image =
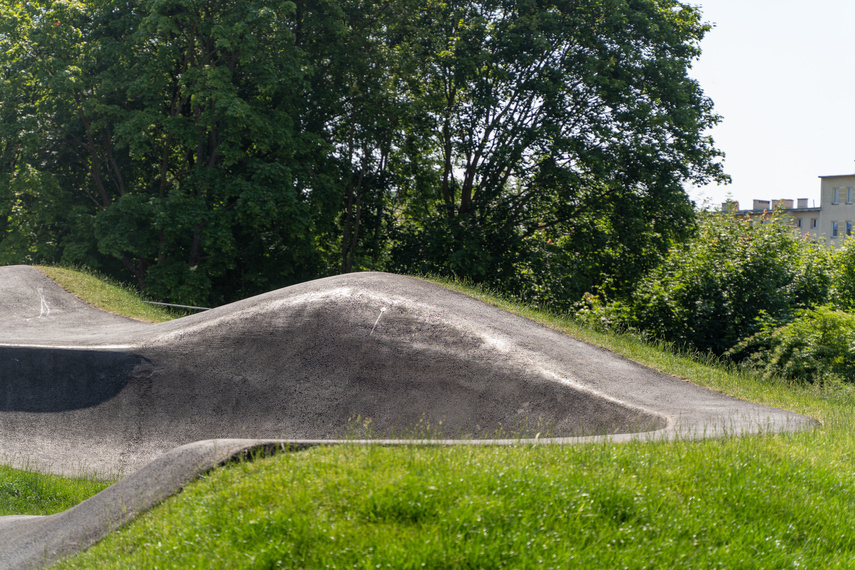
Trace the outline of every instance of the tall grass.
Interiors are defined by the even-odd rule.
[[[0,464],[0,516],[13,515],[45,515],[60,512],[69,508],[109,486],[110,482],[89,477],[81,478],[66,478],[28,469],[15,469]]]

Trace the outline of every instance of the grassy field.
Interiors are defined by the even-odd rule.
[[[675,354],[666,346],[645,343],[631,335],[613,335],[584,329],[573,323],[461,285],[445,284],[663,371],[735,396],[800,412],[821,420],[822,427],[804,433],[733,438],[699,442],[602,443],[563,447],[522,445],[509,448],[357,447],[318,448],[241,463],[214,471],[88,551],[61,563],[60,568],[543,568],[827,568],[855,566],[855,393],[850,386],[805,386],[779,381],[764,381],[703,358]]]

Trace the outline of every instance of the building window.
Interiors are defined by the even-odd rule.
[[[816,218],[812,218],[811,221],[811,226],[810,224],[811,229],[816,229],[817,227],[817,220]]]
[[[835,204],[839,204],[839,188],[835,187],[832,192],[832,204],[837,205]]]
[[[796,221],[796,225],[800,230],[802,227],[802,221],[801,219],[797,219]]]
[[[845,228],[845,234],[847,237],[852,235],[852,222],[847,220]]]
[[[847,190],[847,198],[846,203],[848,204],[852,204],[853,202],[853,187],[848,187]]]
[[[831,237],[833,238],[837,238],[839,233],[838,226],[838,222],[833,220],[832,225],[832,233]]]

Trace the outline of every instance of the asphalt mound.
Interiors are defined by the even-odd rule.
[[[165,324],[145,325],[98,311],[72,297],[31,267],[0,267],[0,282],[6,282],[0,316],[7,325],[0,339],[0,451],[61,472],[83,468],[108,473],[133,471],[167,450],[193,441],[215,438],[341,439],[352,438],[480,439],[587,436],[657,430],[667,426],[667,417],[573,383],[572,377],[538,361],[535,344],[545,334],[551,343],[566,340],[559,334],[467,297],[417,279],[378,273],[340,276],[291,287]],[[32,449],[52,450],[33,458]]]

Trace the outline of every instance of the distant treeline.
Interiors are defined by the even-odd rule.
[[[0,263],[58,262],[85,265],[134,283],[154,299],[194,305],[221,303],[312,278],[365,269],[437,273],[463,277],[539,303],[566,308],[590,291],[622,296],[694,227],[694,212],[683,185],[723,179],[718,152],[704,132],[719,119],[687,70],[708,27],[695,7],[670,0],[76,0],[1,1],[0,6]]]

